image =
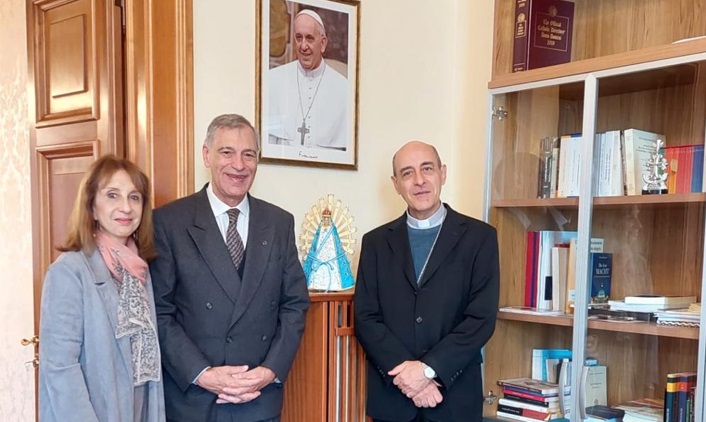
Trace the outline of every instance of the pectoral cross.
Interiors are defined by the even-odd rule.
[[[301,145],[304,145],[305,136],[309,133],[310,133],[310,129],[306,127],[305,122],[303,119],[301,127],[298,127],[297,130],[301,135]]]

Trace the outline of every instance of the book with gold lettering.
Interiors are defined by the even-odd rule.
[[[514,31],[513,72],[521,71],[569,62],[571,58],[571,52],[574,10],[574,2],[565,0],[516,0]]]

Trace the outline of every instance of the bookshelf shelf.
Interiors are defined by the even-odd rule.
[[[670,44],[650,47],[628,52],[609,55],[552,66],[509,74],[496,76],[488,85],[489,89],[501,88],[570,76],[600,71],[661,60],[677,58],[694,54],[703,53],[706,49],[706,38],[675,44]]]
[[[698,336],[699,332],[698,328],[685,327],[662,326],[655,323],[640,322],[632,323],[590,319],[588,322],[588,328],[596,330],[638,334],[661,337],[665,337],[694,340],[698,340]],[[573,326],[573,317],[569,315],[548,315],[522,314],[500,310],[498,316],[499,319],[510,321],[517,321],[530,323],[569,327]]]
[[[499,319],[532,323],[536,323],[560,326],[573,326],[573,317],[569,315],[548,315],[524,314],[500,310],[498,314]]]
[[[702,203],[706,202],[706,193],[689,193],[685,194],[651,195],[619,196],[611,197],[594,197],[594,206],[599,207],[606,207],[630,205],[652,205],[656,206],[663,205],[673,205],[697,203]]]
[[[663,326],[655,323],[626,323],[598,320],[588,320],[588,328],[597,330],[640,334],[661,337],[665,337],[694,340],[698,340],[699,329],[690,327]]]
[[[544,208],[548,207],[561,208],[576,208],[578,205],[578,198],[550,198],[546,199],[542,198],[530,198],[528,199],[518,199],[496,200],[492,200],[492,207],[499,208]]]
[[[617,207],[629,205],[645,205],[649,206],[672,205],[699,203],[706,203],[706,193],[689,193],[685,194],[651,195],[616,196],[610,197],[594,197],[594,206],[599,207]],[[531,198],[527,199],[492,200],[492,207],[499,208],[551,208],[565,209],[578,207],[579,198]]]

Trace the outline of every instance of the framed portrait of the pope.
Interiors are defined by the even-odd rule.
[[[359,2],[350,0],[258,0],[257,5],[257,120],[260,133],[260,162],[357,170],[358,64],[359,30]]]

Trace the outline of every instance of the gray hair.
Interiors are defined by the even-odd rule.
[[[209,125],[204,143],[207,146],[211,146],[216,132],[220,129],[240,129],[247,128],[252,131],[255,139],[256,149],[259,154],[260,137],[259,133],[249,121],[243,116],[236,114],[223,114],[213,119]]]

